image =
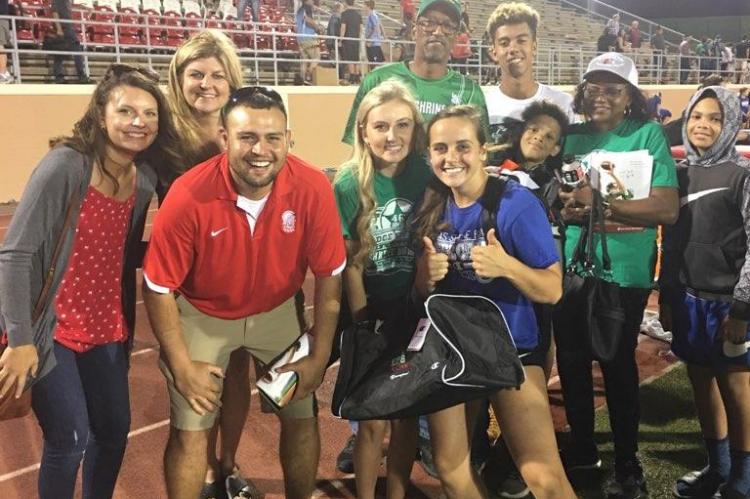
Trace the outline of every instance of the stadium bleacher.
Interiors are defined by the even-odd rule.
[[[205,0],[98,0],[74,0],[74,21],[85,52],[117,52],[119,60],[144,63],[143,57],[130,58],[129,54],[169,55],[193,32],[206,27],[227,30],[244,58],[252,58],[247,68],[249,78],[268,83],[284,84],[293,82],[297,52],[296,30],[292,14],[276,0],[262,0],[259,23],[239,21],[233,0],[220,0],[217,5],[206,5]],[[555,84],[570,84],[578,81],[581,71],[595,50],[597,38],[603,27],[602,20],[552,0],[527,0],[542,16],[538,37],[537,78]],[[19,7],[20,14],[35,19],[18,22],[17,39],[22,49],[38,49],[54,26],[51,20],[50,0],[10,0]],[[468,6],[475,55],[468,62],[475,66],[480,63],[491,66],[492,62],[476,48],[482,37],[486,22],[497,3],[471,0]],[[20,58],[23,81],[28,83],[51,81],[48,58],[40,53],[24,52]],[[383,15],[383,25],[389,38],[395,40],[402,26],[399,0],[379,0],[376,7]],[[106,58],[88,55],[89,73],[95,78],[100,75],[99,70]],[[151,58],[147,62],[166,76],[159,58]],[[325,44],[321,38],[321,52],[324,59],[329,58]],[[326,14],[319,14],[321,24],[327,24]],[[483,83],[491,83],[492,79],[482,74]],[[669,68],[672,78],[676,78],[676,68]],[[322,12],[326,13],[331,5],[324,4]],[[387,44],[384,49],[388,58],[389,48]]]

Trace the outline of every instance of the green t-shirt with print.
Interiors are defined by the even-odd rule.
[[[594,151],[623,152],[647,150],[653,159],[651,187],[678,187],[675,164],[660,126],[654,122],[642,122],[626,119],[613,130],[603,133],[598,132],[588,123],[577,124],[572,126],[565,140],[564,154],[573,154],[577,159],[585,161],[585,156]],[[646,228],[631,232],[607,232],[608,251],[611,259],[611,274],[601,272],[601,246],[597,233],[595,237],[596,256],[595,263],[598,275],[624,287],[649,288],[653,286],[654,269],[656,258],[656,228]],[[580,236],[580,227],[572,225],[566,231],[565,255],[568,263]]]
[[[352,145],[354,141],[353,132],[356,120],[356,115],[361,101],[368,92],[384,81],[394,78],[406,84],[416,99],[419,109],[426,124],[433,116],[446,107],[451,105],[470,104],[474,105],[481,111],[485,128],[489,129],[489,122],[484,95],[479,85],[472,80],[461,74],[450,69],[444,77],[439,79],[423,79],[412,72],[407,66],[408,62],[397,62],[378,67],[367,75],[360,85],[351,109],[342,141],[348,144]]]
[[[412,210],[423,195],[428,181],[432,174],[424,158],[413,154],[408,158],[406,167],[396,176],[388,177],[376,172],[374,178],[374,188],[377,205],[370,229],[376,244],[371,251],[369,260],[364,271],[364,286],[369,299],[389,301],[406,295],[410,290],[415,264],[415,251],[410,241],[407,220]],[[347,163],[336,179],[334,185],[334,192],[345,238],[357,241],[356,222],[360,209],[356,175]]]

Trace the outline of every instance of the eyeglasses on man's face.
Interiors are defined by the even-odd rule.
[[[442,33],[449,36],[455,34],[458,30],[458,26],[453,22],[449,20],[445,21],[440,21],[426,17],[422,17],[417,20],[417,24],[424,32],[433,33],[439,28],[441,28]]]

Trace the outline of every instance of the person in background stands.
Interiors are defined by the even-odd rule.
[[[743,35],[741,41],[736,44],[735,49],[735,83],[740,84],[749,83],[746,79],[748,70],[748,56],[750,53],[750,42],[747,35]]]
[[[55,27],[57,36],[63,37],[67,44],[66,50],[76,52],[81,52],[82,48],[72,23],[67,22],[63,23],[56,22]],[[52,0],[52,17],[56,19],[69,20],[72,18],[71,5],[71,0]],[[63,61],[64,55],[53,55],[53,73],[56,83],[65,83],[65,77],[63,69]],[[83,58],[80,54],[73,57],[78,78],[78,83],[84,84],[91,83],[85,69]]]
[[[6,19],[0,19],[0,84],[7,83],[11,83],[15,80],[10,74],[7,67],[8,59],[5,49],[11,45],[12,37],[10,21]],[[9,1],[7,0],[0,0],[0,16],[6,16],[10,14]]]
[[[650,42],[652,54],[653,75],[657,78],[663,68],[666,68],[666,48],[664,36],[664,31],[662,26],[657,26]]]
[[[411,32],[416,15],[416,10],[414,6],[413,0],[400,0],[400,6],[402,14],[402,20],[405,27],[406,32]]]
[[[628,33],[628,40],[632,48],[640,48],[642,44],[642,34],[640,28],[639,21],[634,20],[629,28]]]
[[[311,85],[313,72],[317,66],[320,59],[320,49],[318,39],[316,35],[320,28],[314,18],[314,13],[313,0],[303,0],[295,15],[298,43],[300,54],[300,76],[296,84]]]
[[[382,49],[382,42],[386,37],[379,15],[375,9],[375,4],[374,0],[365,0],[366,11],[365,30],[366,50],[367,58],[370,63],[375,63],[370,66],[376,68],[375,64],[384,62],[385,58]]]
[[[688,35],[683,35],[683,38],[679,46],[679,52],[680,56],[679,63],[679,73],[680,71],[679,80],[680,84],[686,84],[691,68],[691,54],[690,39]]]
[[[354,7],[354,0],[345,0],[346,7],[341,16],[341,26],[339,36],[347,38],[341,41],[341,45],[339,54],[341,59],[346,62],[348,83],[354,84],[359,83],[361,76],[359,61],[360,59],[360,39],[362,23],[362,17],[358,10]]]
[[[341,54],[336,51],[337,43],[337,38],[339,37],[341,29],[341,16],[343,9],[343,4],[338,1],[334,3],[326,30],[326,35],[330,37],[337,37],[335,38],[326,38],[325,43],[329,54],[329,58],[333,61],[338,68],[338,77],[341,81],[344,77],[345,69],[345,65],[337,63],[341,58]]]
[[[260,0],[239,0],[237,7],[237,16],[238,20],[243,21],[247,20],[247,7],[250,6],[251,13],[251,20],[255,22],[259,22],[260,6]]]
[[[467,32],[471,34],[472,30],[470,23],[470,16],[468,12],[468,0],[463,0],[461,4],[461,21]]]
[[[621,30],[620,25],[620,17],[619,13],[615,13],[606,23],[606,28],[611,35],[615,36],[615,37],[619,35]]]
[[[468,75],[468,68],[466,64],[468,60],[473,54],[470,43],[471,43],[470,37],[466,26],[462,24],[461,32],[457,35],[455,44],[451,52],[451,64],[456,66],[456,71],[465,75]]]

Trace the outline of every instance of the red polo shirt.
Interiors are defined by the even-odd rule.
[[[293,296],[301,287],[308,268],[318,277],[336,275],[342,271],[346,262],[345,250],[332,189],[324,174],[290,153],[275,180],[271,192],[252,232],[245,211],[237,205],[240,198],[233,187],[226,154],[220,154],[193,168],[175,181],[156,216],[143,268],[147,284],[158,292],[179,291],[194,306],[208,315],[225,319],[236,319],[271,310]]]

